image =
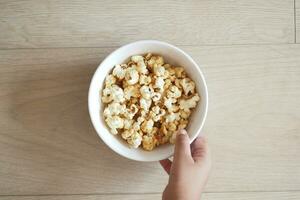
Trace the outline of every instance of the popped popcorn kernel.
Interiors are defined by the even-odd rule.
[[[148,111],[151,105],[152,101],[153,100],[149,99],[141,98],[140,101],[140,105],[141,109],[146,110],[144,111]]]
[[[153,92],[155,93],[152,93],[152,100],[155,102],[159,101],[161,98],[161,94],[157,92]]]
[[[122,65],[116,65],[113,71],[113,75],[119,79],[121,80],[124,79],[126,73],[126,69],[122,67]],[[123,65],[125,68],[126,64],[125,66]]]
[[[150,120],[146,120],[142,123],[141,130],[145,133],[149,133],[147,134],[151,133],[153,128],[154,122],[152,119],[148,119]]]
[[[175,67],[174,69],[176,77],[181,77],[179,78],[184,77],[186,76],[184,69],[181,67]]]
[[[152,80],[150,76],[142,75],[140,75],[139,84],[142,85],[149,85],[150,84]]]
[[[184,95],[185,93],[186,97],[189,93],[194,94],[195,90],[195,84],[192,80],[188,78],[185,78],[181,80],[180,84],[181,84],[184,91]]]
[[[125,78],[127,82],[129,85],[133,85],[137,83],[139,80],[139,74],[137,70],[133,67],[131,67],[126,70]]]
[[[167,93],[167,97],[170,98],[177,98],[181,97],[182,94],[179,88],[174,85],[170,87]]]
[[[200,97],[197,95],[193,96],[192,98],[185,100],[183,99],[179,101],[179,108],[187,112],[192,108],[196,107],[197,102],[200,100]]]
[[[112,75],[108,75],[107,77],[106,75],[105,82],[106,87],[110,87],[112,85],[116,83],[116,78]]]
[[[142,144],[143,148],[144,149],[148,151],[154,150],[153,149],[156,145],[157,141],[156,138],[148,136],[149,135],[144,135],[142,140]]]
[[[153,92],[154,92],[152,88],[148,86],[145,85],[140,88],[140,92],[143,98],[147,99],[148,101],[151,97]]]
[[[109,105],[105,108],[103,114],[104,112],[104,116],[110,116],[122,114],[126,111],[126,106],[116,102],[111,102],[113,103],[107,104]]]
[[[124,124],[123,119],[121,117],[117,116],[112,116],[107,118],[105,119],[107,120],[105,120],[107,124],[110,128],[112,133],[114,134],[118,134],[117,128],[118,129],[119,129],[123,128]]]
[[[165,72],[165,68],[162,66],[154,66],[153,69],[155,75],[158,76],[164,76]]]
[[[125,98],[124,97],[124,93],[123,89],[116,85],[111,85],[111,86],[106,88],[103,90],[103,94],[102,99],[104,103],[108,103],[112,101],[116,102],[120,102],[120,103],[124,102]]]
[[[169,110],[167,111],[171,112],[175,109],[173,107],[175,106],[173,105],[176,101],[176,99],[172,98],[168,98],[164,97],[164,106]]]
[[[140,133],[139,135],[139,131],[138,133],[137,131],[133,133],[127,140],[128,144],[132,147],[135,148],[137,148],[141,145],[142,141],[142,137]]]
[[[136,98],[139,97],[140,93],[139,92],[139,86],[135,85],[130,85],[124,88],[124,95],[125,99],[129,100],[132,97]]]
[[[188,123],[188,121],[186,120],[180,120],[179,122],[178,129],[183,129],[187,127]]]
[[[158,77],[155,79],[155,83],[153,87],[156,88],[157,88],[161,91],[163,91],[165,83],[164,79],[162,78],[164,77]]]
[[[165,117],[166,120],[165,120],[167,123],[176,121],[180,120],[180,113],[174,113],[172,112],[167,115]]]

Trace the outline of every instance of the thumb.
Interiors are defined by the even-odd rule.
[[[186,130],[182,129],[183,130],[178,130],[176,138],[175,148],[174,153],[174,164],[179,163],[190,161],[193,161],[191,154],[190,144],[190,140],[187,134]]]

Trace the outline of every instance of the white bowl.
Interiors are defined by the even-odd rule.
[[[156,54],[162,55],[166,62],[175,65],[184,67],[189,77],[195,81],[196,89],[199,94],[201,99],[197,106],[190,117],[190,119],[187,131],[192,142],[200,133],[206,117],[208,106],[208,95],[207,88],[204,77],[199,67],[189,55],[179,48],[164,42],[151,40],[143,40],[128,44],[117,49],[104,59],[97,69],[92,79],[89,90],[88,103],[91,120],[98,134],[104,142],[106,144],[117,153],[125,157],[138,161],[158,161],[169,157],[173,155],[174,145],[166,144],[160,146],[151,151],[146,151],[141,148],[136,149],[130,148],[126,142],[118,135],[114,135],[110,133],[108,128],[106,125],[102,115],[103,111],[103,105],[100,96],[106,75],[110,73],[112,69],[116,64],[120,64],[126,62],[132,55],[143,54],[150,52]]]

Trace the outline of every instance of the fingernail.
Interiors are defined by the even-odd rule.
[[[181,135],[186,135],[187,134],[186,130],[182,129],[178,130],[178,133],[176,134]]]

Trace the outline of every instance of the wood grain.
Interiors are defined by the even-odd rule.
[[[275,0],[262,1],[258,0],[233,0],[229,1],[217,0],[203,0],[173,1],[169,0],[163,1],[156,0],[152,1],[139,1],[133,0],[127,1],[109,0],[101,1],[95,0],[87,1],[83,0],[61,1],[57,0],[51,1],[30,0],[24,1],[12,0],[0,1],[0,28],[1,32],[0,43],[0,49],[14,48],[79,47],[98,47],[115,46],[142,39],[155,39],[167,41],[178,45],[229,44],[294,43],[294,0],[288,0],[283,1]]]
[[[113,49],[110,48],[68,48],[64,49],[52,49],[0,50],[0,195],[7,195],[115,193],[122,191],[130,193],[161,193],[167,181],[167,177],[157,163],[143,163],[128,160],[117,155],[107,148],[97,136],[90,122],[87,109],[87,93],[91,76],[101,60]],[[300,106],[300,45],[240,45],[242,46],[194,47],[183,47],[201,66],[207,79],[210,97],[209,113],[204,132],[209,138],[214,160],[214,168],[206,191],[214,192],[231,191],[271,191],[300,190],[300,136]]]
[[[295,20],[294,18],[295,22],[294,22],[295,24],[296,38],[296,42],[299,43],[300,43],[300,0],[295,0]]]
[[[108,200],[106,199],[113,200],[142,200],[157,200],[161,199],[161,195],[159,194],[137,194],[127,195],[111,194],[106,194],[104,195],[56,195],[36,196],[10,196],[0,197],[0,200]]]
[[[106,199],[115,200],[121,200],[119,199],[126,200],[161,200],[161,194],[141,194],[121,195],[115,194],[113,195],[107,194],[105,195],[63,195],[41,196],[10,196],[0,197],[0,200],[108,200]],[[203,193],[201,200],[255,200],[259,199],[268,200],[272,200],[276,199],[281,200],[299,200],[300,196],[300,192],[243,192],[239,192],[235,193]]]

